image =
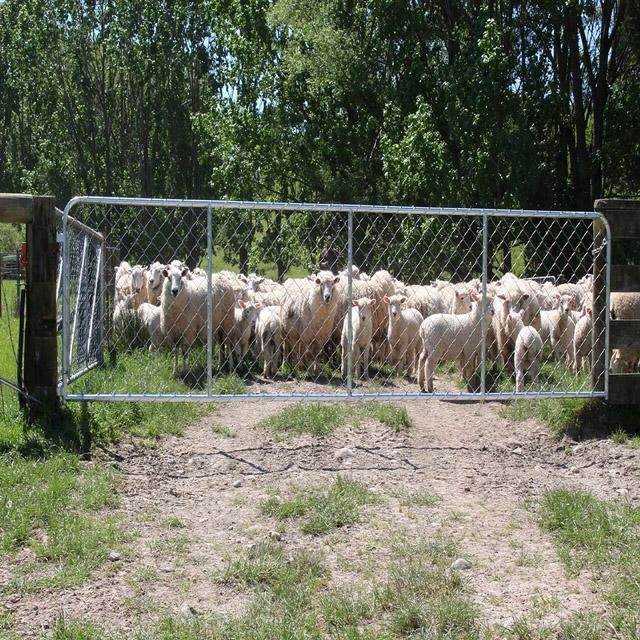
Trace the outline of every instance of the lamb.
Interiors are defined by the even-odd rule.
[[[233,370],[234,366],[234,357],[235,355],[238,366],[244,358],[249,350],[249,345],[252,334],[255,334],[256,324],[259,311],[262,305],[258,303],[249,302],[239,299],[237,305],[234,309],[234,324],[229,339],[231,346],[230,352],[228,356],[231,369]]]
[[[556,293],[557,309],[541,312],[541,322],[540,335],[544,343],[550,343],[557,362],[566,361],[569,366],[573,368],[574,364],[574,348],[573,344],[575,327],[572,311],[576,311],[576,300],[573,295]]]
[[[130,295],[134,295],[132,302],[133,308],[136,309],[147,299],[146,286],[143,269],[140,265],[132,266],[126,261],[122,261],[116,270],[115,277],[115,300],[116,304],[122,301]]]
[[[112,321],[113,319],[113,329],[115,333],[119,335],[124,334],[128,326],[131,326],[135,322],[136,314],[134,306],[135,300],[135,296],[132,294],[128,294],[116,303],[115,306]]]
[[[425,319],[420,326],[420,336],[422,340],[423,348],[419,360],[418,383],[421,391],[425,392],[425,381],[427,391],[433,394],[433,375],[435,367],[440,361],[448,361],[460,359],[462,376],[470,390],[473,390],[473,379],[481,346],[482,335],[481,326],[482,304],[478,295],[474,293],[471,298],[475,303],[472,310],[465,314],[436,314]],[[486,301],[485,322],[485,328],[489,327],[494,310],[491,298],[487,297]]]
[[[582,367],[583,359],[586,364],[586,368],[590,369],[591,365],[592,343],[593,311],[591,306],[586,305],[580,318],[575,326],[573,343],[574,351],[574,366],[576,372],[580,372]]]
[[[144,271],[146,284],[147,300],[148,304],[156,305],[160,305],[160,297],[162,290],[162,285],[164,281],[163,271],[165,267],[159,262],[154,262]]]
[[[513,335],[509,332],[506,324],[507,318],[511,310],[518,311],[523,310],[522,318],[525,325],[530,325],[540,331],[541,325],[541,317],[540,304],[537,291],[530,281],[521,280],[508,273],[503,276],[501,280],[494,287],[496,294],[493,304],[495,308],[495,314],[492,323],[498,350],[498,358],[510,372],[514,372],[513,355],[517,336]]]
[[[375,299],[364,297],[352,301],[352,306],[344,318],[341,340],[342,354],[342,363],[341,370],[342,376],[346,378],[349,345],[351,347],[352,355],[352,364],[356,378],[367,377],[368,372],[372,335],[372,308],[375,304]],[[348,329],[349,315],[351,316],[352,330],[351,346],[349,344]]]
[[[527,376],[533,385],[536,381],[540,370],[542,355],[543,343],[538,331],[533,326],[525,326],[523,320],[523,310],[517,312],[511,311],[507,319],[508,331],[516,336],[514,355],[514,362],[516,382],[516,392],[523,392]]]
[[[283,329],[280,306],[269,306],[260,308],[256,325],[256,335],[263,360],[263,376],[267,378],[275,376],[279,368],[282,353],[283,333]]]
[[[143,303],[138,307],[137,312],[138,317],[148,335],[150,340],[149,351],[160,349],[164,342],[164,335],[161,326],[161,311],[160,307],[150,303]]]
[[[410,377],[416,371],[419,341],[419,330],[424,317],[416,308],[401,308],[407,301],[406,296],[395,294],[391,296],[384,296],[383,300],[386,304],[388,309],[388,328],[387,337],[391,363],[395,366],[397,375],[401,375],[403,366],[407,367],[407,373]]]
[[[115,301],[116,305],[127,297],[131,292],[131,274],[132,266],[126,261],[122,261],[115,271]]]
[[[338,308],[338,298],[334,290],[340,278],[329,271],[320,271],[314,276],[308,276],[304,281],[288,281],[290,295],[283,306],[282,312],[286,355],[291,358],[294,365],[308,365],[312,360],[314,372],[317,373],[318,361],[324,349],[331,337]]]

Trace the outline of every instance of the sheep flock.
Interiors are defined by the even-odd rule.
[[[543,362],[556,362],[575,372],[590,368],[593,320],[592,277],[588,274],[576,282],[557,285],[551,279],[524,279],[509,273],[487,284],[485,299],[480,279],[465,282],[433,281],[429,285],[403,283],[384,269],[369,275],[353,266],[350,299],[348,272],[321,271],[279,283],[257,274],[245,275],[229,271],[213,272],[210,281],[203,269],[190,269],[178,259],[168,263],[157,262],[145,267],[122,262],[116,270],[112,330],[115,337],[133,324],[141,332],[149,350],[172,349],[174,353],[173,375],[177,374],[179,353],[185,369],[189,352],[195,345],[207,345],[209,327],[221,370],[248,372],[272,380],[286,363],[288,373],[304,371],[318,377],[326,364],[347,379],[350,364],[354,382],[367,378],[375,366],[379,373],[383,366],[417,384],[421,391],[434,393],[434,368],[445,361],[459,362],[461,378],[471,392],[478,389],[478,368],[484,341],[488,366],[504,367],[515,383],[517,391],[534,390]],[[640,294],[628,294],[618,299],[614,293],[611,300],[611,317],[640,318]],[[638,371],[640,353],[615,351],[611,358],[612,372]]]

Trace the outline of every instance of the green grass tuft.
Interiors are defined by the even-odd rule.
[[[594,570],[604,576],[603,586],[610,587],[606,597],[614,609],[614,615],[611,621],[612,628],[621,629],[634,619],[640,608],[640,509],[624,504],[602,501],[587,492],[561,489],[547,493],[542,501],[540,517],[541,525],[551,533],[558,548],[560,556],[570,573],[574,575],[585,569]]]
[[[269,498],[262,506],[263,512],[279,520],[283,520],[291,518],[303,518],[302,531],[308,534],[319,535],[358,521],[361,508],[365,505],[379,503],[381,499],[362,484],[339,475],[329,488],[315,487],[304,489],[298,489],[291,498],[282,500],[275,497]]]
[[[411,420],[405,408],[397,405],[378,402],[366,402],[361,404],[357,403],[324,403],[296,404],[286,408],[260,422],[259,426],[270,429],[279,434],[299,434],[308,433],[318,436],[323,436],[331,434],[338,428],[349,424],[357,428],[366,419],[376,420],[397,432],[406,430],[412,426]]]

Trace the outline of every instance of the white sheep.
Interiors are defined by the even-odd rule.
[[[518,312],[510,311],[507,321],[509,332],[516,335],[514,355],[514,362],[516,385],[516,392],[523,392],[525,383],[528,377],[530,383],[535,384],[538,377],[541,365],[543,343],[538,331],[533,326],[525,326],[523,320],[523,310]]]
[[[261,356],[263,360],[263,376],[267,378],[275,376],[279,368],[282,354],[283,333],[283,329],[280,306],[269,306],[260,308],[256,325],[256,335],[260,348]]]
[[[175,347],[173,374],[177,373],[178,348],[182,350],[184,367],[186,367],[186,357],[191,347],[198,343],[205,344],[207,340],[207,304],[208,282],[207,278],[191,278],[188,268],[172,264],[162,272],[165,278],[161,301],[161,328],[167,344]],[[212,323],[211,330],[212,340],[219,336],[229,348],[229,337],[233,331],[235,296],[233,283],[217,274],[212,275]]]
[[[231,343],[231,349],[228,356],[231,369],[240,364],[245,357],[249,350],[249,346],[252,334],[255,334],[256,328],[256,323],[259,311],[262,305],[258,303],[249,302],[239,299],[237,305],[234,309],[234,322],[232,331],[228,341]],[[234,355],[237,361],[234,364]]]
[[[593,311],[591,306],[586,305],[580,318],[575,326],[573,343],[574,351],[574,366],[576,372],[580,372],[584,361],[587,369],[591,369],[592,340],[593,320]]]
[[[615,320],[640,320],[640,292],[615,292],[610,294],[610,308],[611,318]],[[628,349],[617,349],[612,352],[610,364],[612,373],[628,373],[636,371],[640,366],[640,351]]]
[[[156,261],[150,265],[144,272],[146,285],[147,298],[147,302],[153,305],[159,305],[163,282],[164,282],[163,270],[166,269],[164,265]]]
[[[349,343],[348,330],[349,316],[351,316],[352,330],[351,348],[352,356],[352,367],[356,378],[368,376],[368,371],[372,337],[372,308],[375,304],[375,299],[363,297],[352,301],[352,306],[344,317],[341,340],[342,354],[342,362],[341,371],[343,378],[347,375]]]
[[[161,311],[160,307],[150,303],[142,303],[137,310],[137,314],[150,340],[149,351],[158,349],[164,344],[164,335],[161,326]]]
[[[291,359],[293,364],[307,367],[312,364],[314,373],[317,374],[319,361],[325,347],[330,341],[338,308],[338,296],[334,295],[335,286],[340,278],[329,271],[320,271],[314,276],[308,276],[305,280],[286,281],[288,297],[283,305],[282,311],[286,356]]]
[[[541,320],[540,335],[545,344],[550,343],[556,361],[560,362],[565,361],[572,369],[574,365],[574,348],[573,343],[574,339],[575,323],[572,312],[576,310],[576,299],[573,295],[556,293],[557,308],[550,311],[542,311],[540,315]]]
[[[435,313],[444,313],[450,310],[441,291],[431,286],[415,285],[409,285],[400,290],[396,289],[396,293],[406,296],[406,308],[413,308],[418,310],[424,318]]]
[[[433,375],[436,365],[442,361],[449,361],[460,360],[462,376],[471,391],[473,387],[473,379],[481,347],[482,334],[481,327],[482,304],[477,295],[473,293],[472,298],[474,302],[473,309],[466,314],[435,314],[425,319],[420,326],[420,335],[423,346],[419,359],[418,382],[421,391],[425,391],[425,381],[427,392],[432,393],[434,389],[433,384]],[[486,298],[485,329],[489,327],[494,311],[492,299]]]
[[[122,261],[116,270],[115,277],[115,300],[116,304],[122,301],[130,295],[134,296],[132,303],[134,309],[137,309],[147,299],[146,286],[143,268],[139,265],[132,266],[126,261]]]
[[[388,318],[388,327],[387,336],[390,360],[395,367],[397,375],[401,375],[405,366],[409,377],[416,372],[419,343],[419,330],[424,317],[416,308],[402,308],[408,298],[400,294],[395,294],[391,296],[384,296],[383,301],[387,304]]]

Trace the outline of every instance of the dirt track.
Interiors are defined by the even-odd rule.
[[[284,542],[292,549],[304,546],[321,550],[332,572],[332,583],[353,582],[372,557],[382,561],[393,533],[403,529],[411,536],[429,537],[442,533],[454,539],[473,566],[468,575],[485,623],[506,625],[523,616],[546,624],[580,609],[603,609],[597,583],[586,573],[573,580],[566,576],[548,536],[537,526],[530,502],[552,486],[582,487],[601,497],[640,502],[640,453],[608,441],[555,442],[536,421],[513,423],[500,416],[499,404],[471,405],[426,400],[405,403],[415,426],[406,433],[397,434],[377,423],[364,424],[356,430],[345,427],[326,439],[300,435],[278,443],[256,423],[286,405],[278,401],[220,405],[215,413],[187,429],[184,436],[167,438],[156,451],[124,443],[110,453],[123,475],[121,511],[130,528],[138,532],[130,557],[109,565],[112,570],[79,589],[14,597],[10,605],[21,631],[34,635],[51,626],[59,616],[87,618],[110,629],[130,629],[151,621],[163,613],[174,613],[185,600],[200,613],[240,611],[251,594],[217,583],[213,576],[223,566],[225,556],[243,551],[250,542],[265,538],[276,524],[258,510],[268,492],[306,484],[319,484],[345,472],[384,496],[383,504],[368,507],[361,522],[331,535],[313,538],[300,533],[295,525],[288,526]],[[407,503],[406,495],[429,494],[442,498],[434,507]],[[354,456],[340,462],[334,453],[343,446],[353,449]],[[212,432],[212,424],[228,427],[236,436],[231,438]],[[174,529],[166,523],[174,517],[186,526]]]

